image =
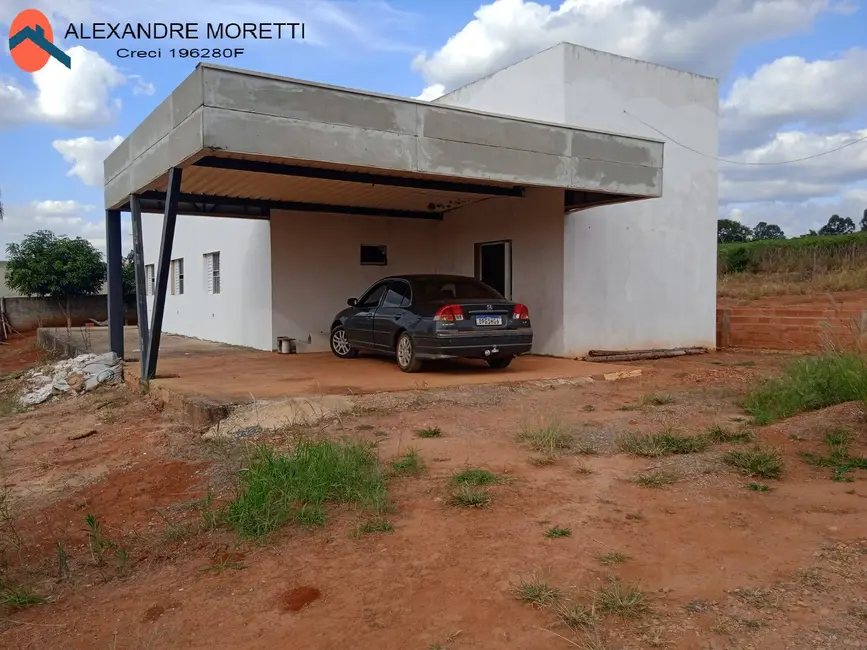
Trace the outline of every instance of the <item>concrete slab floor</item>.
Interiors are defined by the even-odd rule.
[[[329,353],[312,353],[284,355],[172,335],[163,335],[157,377],[151,384],[165,391],[225,404],[236,404],[295,396],[310,396],[330,394],[359,394],[512,382],[555,380],[577,380],[605,375],[610,378],[640,374],[640,369],[633,366],[593,363],[548,357],[530,356],[519,357],[507,370],[491,370],[484,362],[458,361],[431,364],[421,373],[403,373],[391,359],[364,356],[351,360],[339,359]],[[126,371],[127,380],[137,381],[140,375],[137,330],[129,327],[125,329]],[[89,328],[89,333],[75,329],[70,334],[74,340],[88,339],[90,352],[100,353],[108,350],[108,328]],[[59,338],[68,338],[70,333],[62,328],[56,328],[51,332]]]

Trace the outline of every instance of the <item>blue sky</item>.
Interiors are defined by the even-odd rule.
[[[572,0],[533,3],[522,0],[466,0],[258,1],[241,4],[224,0],[125,2],[121,0],[3,0],[0,15],[4,40],[16,12],[30,6],[44,11],[59,32],[70,22],[305,21],[306,41],[231,42],[247,51],[228,65],[399,95],[431,97],[564,40],[721,78],[721,153],[729,158],[757,161],[776,161],[819,152],[867,132],[867,50],[867,8],[864,0],[746,0],[738,4],[722,0]],[[53,62],[35,76],[20,72],[5,49],[0,57],[0,159],[0,186],[8,217],[0,226],[0,246],[40,227],[88,238],[102,247],[102,194],[93,172],[117,136],[125,137],[195,66],[195,60],[171,60],[168,49],[186,44],[175,41],[138,45],[163,48],[162,59],[133,60],[117,58],[116,49],[132,42],[58,40],[73,56],[74,75]],[[722,167],[720,215],[737,217],[750,225],[762,220],[780,223],[790,235],[820,226],[834,212],[859,218],[867,203],[867,157],[867,142],[823,159],[821,169],[812,164],[748,170]],[[190,45],[217,45],[200,40]]]

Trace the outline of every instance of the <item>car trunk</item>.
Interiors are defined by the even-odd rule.
[[[448,305],[455,305],[460,307],[463,314],[463,319],[454,321],[447,321],[439,323],[446,326],[448,330],[459,332],[473,332],[477,333],[487,331],[509,329],[513,328],[512,317],[514,309],[514,303],[502,299],[478,300],[460,300],[454,301],[445,301],[437,303],[438,307]]]

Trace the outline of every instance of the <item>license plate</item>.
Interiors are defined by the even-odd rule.
[[[501,316],[483,316],[476,318],[476,325],[481,326],[500,326],[503,324],[503,320]]]

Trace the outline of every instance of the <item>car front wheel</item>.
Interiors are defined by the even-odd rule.
[[[395,352],[398,365],[402,371],[411,373],[418,372],[421,368],[422,364],[421,360],[417,358],[414,344],[411,337],[407,332],[402,332],[396,341]]]
[[[343,326],[337,326],[332,330],[330,340],[330,346],[334,355],[338,357],[347,359],[356,357],[358,353],[349,343],[346,337],[346,333]]]
[[[489,367],[493,369],[504,369],[508,367],[511,363],[514,357],[511,356],[503,356],[499,357],[489,357],[487,360]]]

